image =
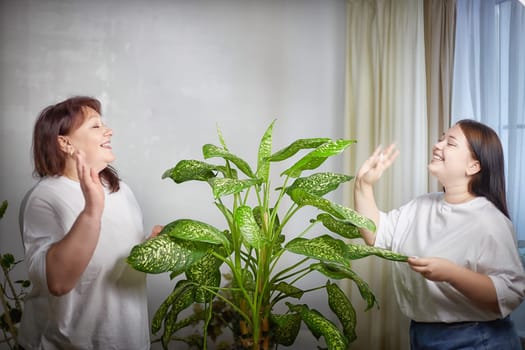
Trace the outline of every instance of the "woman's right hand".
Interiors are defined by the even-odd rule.
[[[385,170],[392,165],[399,154],[399,150],[397,149],[395,144],[390,144],[387,148],[383,149],[381,145],[377,147],[373,153],[363,164],[358,171],[356,177],[356,183],[368,185],[372,186],[379,180]]]

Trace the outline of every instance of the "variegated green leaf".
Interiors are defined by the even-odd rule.
[[[282,173],[281,175],[287,175],[291,177],[299,177],[302,171],[306,170],[315,169],[321,165],[327,158],[338,154],[345,150],[350,144],[357,142],[354,140],[344,140],[340,140],[327,142],[321,145],[300,159],[293,165]]]
[[[172,237],[190,241],[210,243],[211,244],[219,244],[229,249],[230,245],[230,242],[224,233],[211,225],[196,220],[186,219],[179,219],[168,224],[162,229],[161,234],[166,234]]]
[[[274,341],[278,344],[289,346],[293,345],[296,339],[301,327],[301,316],[297,313],[289,313],[287,314],[278,314],[280,315],[272,314],[270,316],[270,321],[272,325],[272,329],[274,336]]]
[[[5,200],[2,203],[1,207],[0,205],[0,220],[4,215],[8,206],[8,202],[9,201]]]
[[[172,305],[176,299],[180,296],[181,292],[187,288],[191,288],[192,283],[185,280],[180,280],[176,285],[172,292],[161,304],[155,313],[152,320],[151,327],[152,334],[155,334],[161,329],[162,323],[166,315],[168,310]]]
[[[208,180],[208,182],[212,188],[213,194],[215,199],[225,196],[238,193],[250,187],[260,183],[260,179],[252,179],[240,180],[225,178],[212,178]]]
[[[324,235],[312,239],[308,239],[299,237],[292,240],[285,245],[285,249],[293,253],[299,254],[322,261],[339,263],[344,265],[350,263],[346,256],[346,246],[344,242],[328,235]]]
[[[356,325],[356,315],[354,307],[344,292],[339,287],[337,284],[328,281],[326,285],[326,291],[327,289],[329,307],[336,315],[341,323],[345,337],[349,343],[356,339],[355,327]]]
[[[300,206],[310,205],[326,212],[336,217],[336,218],[345,220],[354,225],[360,228],[364,228],[370,231],[375,232],[376,227],[373,221],[359,214],[355,211],[349,208],[344,207],[336,203],[334,203],[324,198],[311,194],[300,188],[297,188],[290,191],[290,196],[292,200]]]
[[[230,153],[224,149],[211,144],[207,144],[203,146],[203,155],[205,159],[207,159],[215,157],[219,157],[232,162],[234,164],[245,174],[250,178],[254,178],[255,176],[248,163],[239,157]]]
[[[185,284],[181,286],[180,294],[179,292],[176,297],[175,297],[170,309],[164,321],[164,332],[161,338],[162,344],[164,349],[167,349],[172,336],[175,330],[176,322],[179,314],[189,306],[194,303],[194,295],[195,287],[192,285]]]
[[[269,158],[271,154],[272,144],[272,136],[273,128],[275,123],[275,119],[267,129],[261,140],[259,147],[258,156],[258,160],[256,176],[257,178],[262,179],[263,182],[267,182],[269,177],[270,163]]]
[[[153,274],[177,270],[184,270],[203,256],[209,248],[209,244],[176,239],[164,234],[155,237],[133,247],[127,259],[127,263],[131,265],[135,270]]]
[[[236,209],[234,216],[235,221],[240,232],[244,239],[244,242],[250,247],[258,249],[262,247],[265,243],[265,238],[261,231],[261,229],[257,223],[253,214],[252,209],[248,206],[241,206]]]
[[[375,297],[367,283],[362,279],[352,270],[348,267],[340,265],[329,263],[322,263],[318,264],[313,264],[309,267],[316,270],[333,279],[341,279],[345,278],[353,280],[356,285],[357,286],[362,297],[367,303],[367,310],[374,306],[376,302]]]
[[[228,147],[227,146],[221,130],[217,124],[216,131],[217,129],[217,134],[220,142],[224,150],[228,151]]]
[[[198,286],[195,292],[195,302],[208,302],[213,298],[213,294],[200,288],[200,286],[214,289],[220,287],[221,277],[220,267],[223,263],[223,261],[214,256],[210,251],[205,256],[195,263],[186,271],[186,275],[189,280],[196,283]]]
[[[288,283],[284,282],[280,282],[280,283],[274,286],[273,289],[277,291],[281,292],[287,296],[299,299],[303,296],[304,292],[303,290]]]
[[[348,345],[347,340],[335,324],[326,318],[318,311],[314,309],[309,309],[307,305],[293,305],[286,303],[291,311],[299,313],[302,319],[316,338],[323,336],[326,342],[328,350],[346,350]]]
[[[170,178],[176,183],[180,183],[192,180],[205,181],[216,176],[214,172],[218,168],[214,165],[210,164],[200,161],[196,160],[181,160],[172,168],[165,171],[162,176],[162,179]]]
[[[285,190],[289,194],[294,188],[300,188],[311,194],[321,197],[330,192],[336,189],[342,183],[349,181],[353,179],[353,177],[348,175],[332,173],[328,172],[318,173],[311,175],[307,177],[301,177],[296,179],[291,186],[290,186]]]
[[[408,260],[408,256],[393,252],[392,251],[374,247],[359,244],[347,243],[347,253],[348,258],[353,260],[362,258],[367,256],[374,255],[386,259],[396,261],[405,262]]]
[[[323,213],[318,215],[316,221],[321,221],[324,227],[325,227],[332,232],[339,234],[343,237],[351,239],[358,238],[362,237],[358,227],[346,220],[342,220],[334,218],[331,214]]]
[[[316,148],[325,143],[332,140],[329,138],[309,138],[307,139],[298,139],[288,146],[280,150],[272,155],[269,159],[270,161],[275,162],[285,160],[293,156],[299,151],[303,149],[309,149]]]

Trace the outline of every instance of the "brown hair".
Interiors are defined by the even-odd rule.
[[[488,126],[474,120],[465,119],[457,122],[466,137],[473,158],[479,161],[481,170],[473,176],[469,184],[469,192],[479,196],[485,197],[490,201],[506,216],[510,218],[507,207],[505,187],[504,155],[501,143],[499,138],[495,131]]]
[[[45,108],[41,111],[34,126],[32,147],[34,164],[34,175],[38,177],[53,176],[62,175],[65,167],[66,154],[59,148],[58,135],[67,135],[80,126],[84,119],[84,108],[89,107],[101,114],[101,103],[96,99],[85,96],[76,96]],[[119,184],[120,180],[116,170],[109,165],[98,174],[112,192],[118,191],[120,187]]]

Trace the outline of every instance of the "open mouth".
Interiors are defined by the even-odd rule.
[[[111,143],[112,142],[108,141],[103,143],[99,146],[106,149],[112,149],[111,144]]]
[[[436,154],[433,154],[432,159],[432,160],[437,161],[443,161],[443,158],[440,156]]]

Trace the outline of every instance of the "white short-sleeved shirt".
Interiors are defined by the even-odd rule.
[[[517,249],[513,226],[509,219],[484,197],[478,197],[466,203],[458,204],[450,204],[445,201],[442,193],[432,193],[418,197],[400,208],[387,213],[381,212],[376,237],[375,246],[392,250],[409,256],[445,258],[474,271],[488,275],[494,284],[497,294],[501,314],[480,308],[448,283],[429,281],[414,271],[405,263],[395,262],[393,276],[395,293],[402,312],[410,319],[421,322],[452,322],[493,320],[504,317],[517,307],[525,296],[525,275]]]
[[[70,229],[84,206],[84,199],[79,183],[63,177],[48,177],[41,180],[27,195],[21,208],[21,226],[29,275],[33,289],[25,299],[23,316],[19,333],[19,343],[26,349],[99,349],[110,350],[149,349],[150,345],[148,320],[146,278],[145,274],[132,269],[125,261],[132,247],[145,239],[144,234],[141,210],[133,194],[127,185],[121,181],[119,191],[112,193],[105,189],[105,205],[101,223],[101,232],[93,257],[74,289],[62,296],[57,297],[50,294],[47,287],[45,258],[50,245],[62,239]]]

